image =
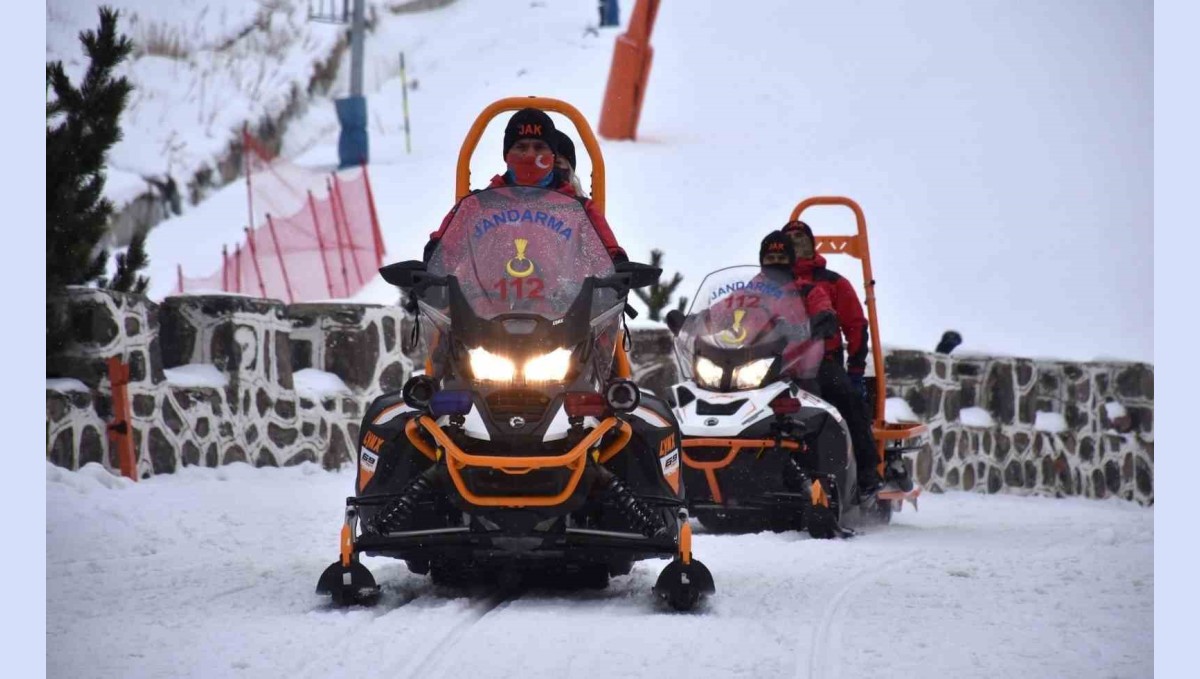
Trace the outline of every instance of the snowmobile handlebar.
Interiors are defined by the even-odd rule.
[[[500,99],[487,107],[479,114],[470,129],[460,150],[457,166],[455,202],[470,194],[470,162],[481,136],[493,118],[501,113],[530,107],[558,113],[570,119],[588,153],[592,167],[592,200],[601,214],[605,214],[605,166],[598,142],[587,120],[575,107],[561,100],[546,97],[529,96]]]

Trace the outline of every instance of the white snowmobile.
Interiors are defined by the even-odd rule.
[[[814,324],[806,315],[802,291],[789,276],[773,277],[757,266],[733,266],[710,273],[703,280],[688,313],[671,312],[666,319],[675,339],[676,358],[684,381],[672,387],[682,438],[684,478],[691,512],[711,531],[806,529],[813,537],[827,538],[852,534],[844,522],[857,494],[855,459],[846,425],[835,407],[816,396],[816,375],[823,353],[823,339],[837,330],[833,317]]]

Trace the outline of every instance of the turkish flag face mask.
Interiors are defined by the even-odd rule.
[[[553,172],[555,158],[552,152],[535,153],[519,153],[511,150],[506,158],[506,162],[516,181],[519,185],[532,186],[542,183],[549,174]]]

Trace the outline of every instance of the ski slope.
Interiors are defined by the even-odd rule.
[[[584,678],[589,677],[859,677],[880,675],[918,677],[1151,677],[1153,638],[1153,510],[1119,500],[1058,499],[953,493],[924,496],[919,513],[907,508],[891,524],[846,541],[816,541],[795,533],[695,537],[694,552],[714,573],[718,592],[695,614],[677,614],[655,604],[649,591],[664,561],[643,562],[600,592],[525,590],[505,600],[492,590],[440,588],[391,559],[364,558],[385,589],[380,605],[372,609],[335,610],[313,592],[320,571],[334,559],[344,498],[353,488],[353,471],[327,472],[314,465],[257,469],[238,463],[218,469],[191,468],[132,484],[92,464],[77,473],[47,465],[46,506],[47,675],[54,677],[354,677]]]
[[[717,0],[662,3],[653,35],[655,53],[637,143],[601,141],[608,172],[608,219],[631,256],[647,260],[652,247],[666,251],[665,270],[685,275],[679,294],[689,295],[708,270],[754,260],[761,236],[784,223],[793,205],[811,194],[846,194],[862,203],[869,222],[883,340],[891,346],[931,349],[947,327],[963,333],[962,352],[990,352],[1039,358],[1153,360],[1152,249],[1152,3],[1072,0],[1035,4],[988,0],[894,4],[768,0],[741,7]],[[366,47],[372,174],[389,259],[413,259],[453,202],[454,166],[461,141],[478,112],[499,97],[533,94],[566,99],[597,125],[616,30],[588,31],[596,22],[595,1],[460,0],[436,12],[396,15],[384,12]],[[221,245],[238,243],[245,220],[245,186],[236,185],[155,229],[149,240],[153,297],[170,291],[178,262],[190,273],[217,269]],[[312,167],[326,169],[336,162],[337,123],[331,102],[318,100],[288,131],[284,153]],[[471,165],[476,187],[501,168],[501,119],[485,135]],[[398,56],[403,49],[416,89],[409,93],[413,153],[406,153]],[[809,220],[820,234],[852,229],[844,213],[821,211]],[[394,304],[397,292],[377,277],[358,301]],[[835,259],[830,264],[858,280],[860,276]],[[591,172],[580,149],[580,175]],[[345,94],[344,72],[333,96]],[[634,2],[620,3],[627,19]]]

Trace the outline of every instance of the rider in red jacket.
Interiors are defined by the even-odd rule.
[[[506,173],[492,177],[487,188],[518,185],[549,188],[580,200],[598,236],[614,262],[628,261],[627,255],[619,245],[603,214],[599,211],[592,200],[578,197],[570,181],[570,175],[555,167],[558,135],[552,119],[540,109],[526,108],[515,113],[506,124],[503,146],[503,154],[507,167]],[[436,245],[449,225],[457,209],[457,204],[444,219],[438,230],[432,233],[425,249],[425,260],[428,261]]]
[[[793,272],[797,280],[818,286],[826,292],[837,314],[845,344],[844,354],[842,336],[835,335],[826,340],[827,357],[845,361],[846,371],[853,381],[858,377],[855,385],[860,391],[868,352],[869,324],[855,290],[849,281],[835,272],[828,270],[825,258],[815,252],[812,230],[807,224],[799,220],[790,222],[781,230],[791,238],[796,254]]]
[[[822,397],[836,407],[846,420],[855,450],[860,494],[865,495],[879,489],[881,482],[876,466],[880,461],[871,425],[866,412],[864,375],[868,342],[868,323],[856,293],[849,281],[827,268],[825,259],[815,252],[815,243],[811,228],[802,221],[790,221],[782,230],[792,241],[796,256],[793,271],[797,282],[810,284],[824,290],[830,298],[846,341],[846,359],[841,338],[835,333],[826,340],[825,353],[818,375]]]

